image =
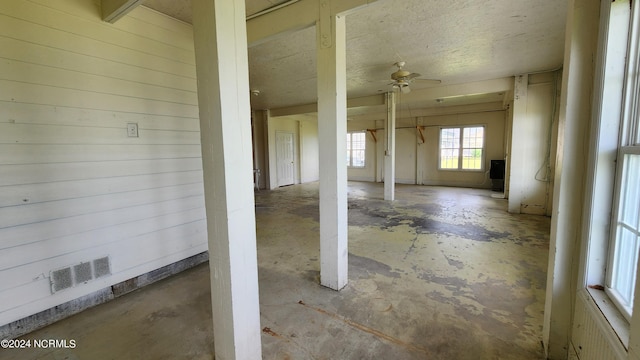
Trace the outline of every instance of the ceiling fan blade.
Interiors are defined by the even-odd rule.
[[[414,81],[418,81],[422,83],[436,84],[440,84],[442,82],[441,80],[433,79],[414,79]]]
[[[407,80],[411,80],[417,78],[421,76],[421,74],[417,73],[411,73],[404,78]]]

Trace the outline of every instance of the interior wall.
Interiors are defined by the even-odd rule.
[[[589,148],[589,137],[594,78],[594,68],[597,55],[600,8],[601,2],[597,0],[570,1],[567,22],[564,60],[559,107],[557,152],[555,159],[554,187],[549,250],[549,260],[543,330],[543,343],[549,359],[566,359],[568,351],[576,299],[575,292],[579,285],[577,279],[580,249],[579,244],[585,237],[582,231],[582,215],[584,204],[587,163],[587,152]]]
[[[256,180],[260,189],[267,189],[267,183],[266,179],[268,174],[268,170],[266,164],[268,159],[266,154],[265,113],[264,111],[257,110],[252,112],[252,129],[253,151],[254,177],[254,187]]]
[[[424,153],[425,161],[423,183],[429,185],[470,187],[477,188],[491,188],[491,181],[489,177],[490,159],[504,159],[504,149],[505,111],[490,111],[479,113],[473,113],[427,117],[423,117],[425,143],[419,146]],[[483,171],[460,171],[438,170],[439,144],[439,131],[441,126],[464,126],[467,125],[485,125],[485,154]]]
[[[300,178],[301,183],[313,182],[319,180],[319,161],[318,124],[316,116],[310,116],[305,119],[299,121],[300,147]]]
[[[549,215],[551,211],[555,150],[554,142],[557,137],[557,116],[556,106],[557,100],[556,83],[558,79],[553,72],[539,74],[518,76],[516,83],[521,82],[519,93],[517,85],[513,118],[510,172],[509,212],[545,215]]]
[[[417,144],[417,139],[416,118],[401,118],[396,120],[396,133],[395,154],[396,166],[395,183],[412,184],[416,184],[416,159],[419,149],[416,148]]]
[[[491,182],[489,178],[490,160],[495,159],[504,159],[504,135],[506,111],[493,111],[459,114],[398,119],[396,126],[396,183],[485,188],[491,188]],[[481,171],[456,171],[438,170],[439,142],[439,130],[441,126],[464,126],[467,125],[486,125],[485,169]],[[348,169],[349,180],[368,181],[377,181],[376,175],[381,170],[377,167],[383,166],[383,161],[368,161],[364,169]],[[377,144],[371,135],[367,135],[367,159],[373,159],[384,146],[385,130],[379,126],[376,131]],[[351,131],[375,128],[377,121],[362,121],[350,120],[347,129]],[[421,125],[422,131],[422,137],[416,127]],[[421,140],[424,135],[424,144]]]
[[[141,7],[114,25],[101,22],[99,2],[92,0],[60,1],[37,0],[25,1],[0,2],[0,46],[3,58],[0,70],[0,228],[0,325],[6,324],[207,250],[207,245],[192,27]],[[87,282],[74,282],[74,286],[52,294],[51,271],[88,262],[106,256],[110,259],[110,274]],[[128,123],[138,124],[138,137],[128,137]]]

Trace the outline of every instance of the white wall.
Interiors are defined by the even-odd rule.
[[[416,161],[417,153],[421,150],[417,148],[418,139],[417,134],[416,123],[414,119],[401,119],[396,120],[396,139],[395,146],[396,166],[395,183],[416,184]]]
[[[504,145],[503,141],[506,115],[504,111],[491,111],[478,113],[470,113],[423,118],[423,124],[425,128],[425,144],[421,145],[425,152],[425,160],[423,184],[438,185],[483,188],[491,188],[491,182],[489,178],[490,160],[504,158]],[[438,170],[439,144],[439,131],[441,125],[449,126],[480,125],[485,125],[485,148],[484,171],[480,172]]]
[[[491,182],[488,176],[491,159],[504,159],[504,139],[505,111],[488,111],[471,113],[398,119],[396,126],[396,183],[487,188],[491,188]],[[474,125],[486,125],[486,141],[485,170],[480,172],[461,171],[446,171],[438,170],[439,138],[439,132],[440,126]],[[367,151],[366,155],[368,160],[364,169],[348,169],[349,180],[375,181],[377,173],[383,162],[374,160],[384,146],[385,131],[378,126],[376,133],[377,144],[369,133],[367,137]],[[370,129],[376,129],[376,121],[358,121],[354,120],[348,122],[348,131]],[[419,124],[423,128],[424,144],[417,128]]]
[[[268,163],[267,140],[266,111],[254,110],[252,113],[252,130],[253,152],[253,160],[254,170],[259,170],[258,184],[261,190],[268,188]],[[256,175],[254,172],[254,186],[255,184],[255,179]]]
[[[555,152],[556,132],[558,121],[555,107],[556,101],[556,83],[560,79],[555,77],[553,72],[533,75],[524,75],[516,78],[516,93],[513,112],[510,172],[509,212],[545,215],[551,215],[551,209]]]
[[[36,0],[24,1],[0,1],[0,46],[2,57],[0,68],[0,209],[0,326],[207,250],[193,44],[191,27],[141,7],[114,25],[101,22],[99,2],[91,0],[61,1]],[[112,275],[51,294],[49,271],[103,257],[110,256]],[[127,137],[127,123],[138,123],[139,138]]]
[[[313,117],[299,121],[300,151],[300,178],[301,183],[313,182],[319,180],[319,154],[318,131],[318,126],[317,119],[314,115]]]

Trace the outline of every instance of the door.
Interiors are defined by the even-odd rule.
[[[278,186],[292,185],[295,181],[294,170],[294,138],[293,133],[283,132],[276,132],[276,153],[277,175],[277,182]]]

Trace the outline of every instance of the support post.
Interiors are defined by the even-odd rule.
[[[531,165],[527,160],[528,152],[530,149],[522,147],[522,142],[517,140],[526,139],[528,135],[526,123],[530,120],[527,116],[528,88],[529,79],[527,74],[515,76],[514,87],[514,93],[512,130],[512,139],[516,139],[516,141],[511,141],[511,147],[510,154],[511,158],[510,169],[510,182],[511,182],[508,201],[508,211],[511,213],[520,213],[524,194],[524,187],[523,168]]]
[[[244,0],[193,0],[193,22],[200,120],[201,140],[211,279],[211,293],[215,354],[216,359],[261,359],[261,341],[253,183],[247,44]]]
[[[396,113],[395,92],[390,92],[386,94],[387,116],[385,126],[386,139],[384,157],[384,200],[393,201],[395,197],[395,135]]]
[[[347,205],[346,128],[346,51],[345,20],[344,16],[332,15],[330,8],[331,1],[321,1],[320,18],[317,27],[317,64],[318,92],[318,128],[320,143],[320,233],[321,285],[340,291],[348,282]]]

